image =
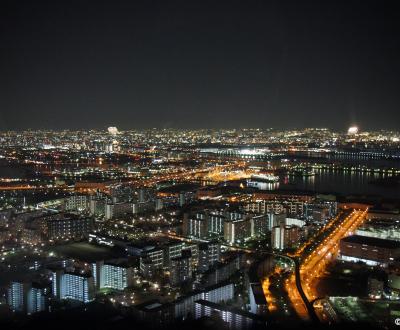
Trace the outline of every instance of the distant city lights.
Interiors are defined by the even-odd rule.
[[[359,128],[356,126],[351,126],[348,130],[348,134],[350,135],[354,135],[358,133],[359,132]]]

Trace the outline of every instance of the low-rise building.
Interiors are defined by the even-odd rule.
[[[199,300],[195,302],[195,319],[199,319],[205,317],[214,317],[218,315],[220,319],[226,323],[228,328],[234,330],[248,329],[257,328],[262,328],[266,327],[266,322],[265,318],[255,314],[247,312],[243,310],[220,304],[204,300]]]
[[[378,265],[386,267],[389,263],[394,261],[398,257],[400,256],[400,242],[356,235],[352,235],[344,238],[340,241],[340,257],[342,260],[356,262],[363,262],[369,265],[377,266]]]

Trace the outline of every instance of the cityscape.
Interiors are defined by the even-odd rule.
[[[395,1],[363,0],[144,0],[1,0],[0,9],[0,330],[159,330],[279,330],[400,329],[400,11]]]
[[[109,324],[134,320],[145,328],[204,326],[216,327],[222,324],[230,329],[289,327],[301,323],[305,326],[362,323],[377,327],[390,327],[400,313],[400,132],[385,131],[364,132],[353,126],[342,132],[320,129],[282,131],[274,129],[195,130],[157,129],[121,131],[116,127],[95,131],[9,131],[0,134],[1,250],[1,319],[20,327],[54,316],[61,319],[87,313],[101,313],[101,322]]]

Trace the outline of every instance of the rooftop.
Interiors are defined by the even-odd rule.
[[[199,300],[194,303],[199,304],[221,311],[228,311],[235,314],[241,315],[241,316],[249,318],[255,321],[265,321],[264,317],[261,316],[253,313],[229,306],[219,304],[204,300]]]
[[[364,236],[357,235],[353,235],[344,238],[341,240],[342,242],[360,244],[378,247],[390,249],[393,249],[400,248],[400,242],[396,241],[377,238]]]
[[[258,305],[267,305],[267,303],[265,295],[262,287],[260,283],[252,283],[251,286],[252,292],[254,296],[255,302]]]

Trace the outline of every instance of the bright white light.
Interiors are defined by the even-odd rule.
[[[108,127],[108,132],[112,135],[116,135],[118,133],[118,129],[115,127]]]
[[[353,126],[348,129],[348,134],[357,134],[358,132],[358,128],[357,126]]]
[[[241,149],[243,150],[239,150],[239,154],[246,155],[260,155],[264,154],[270,150],[267,149]]]

